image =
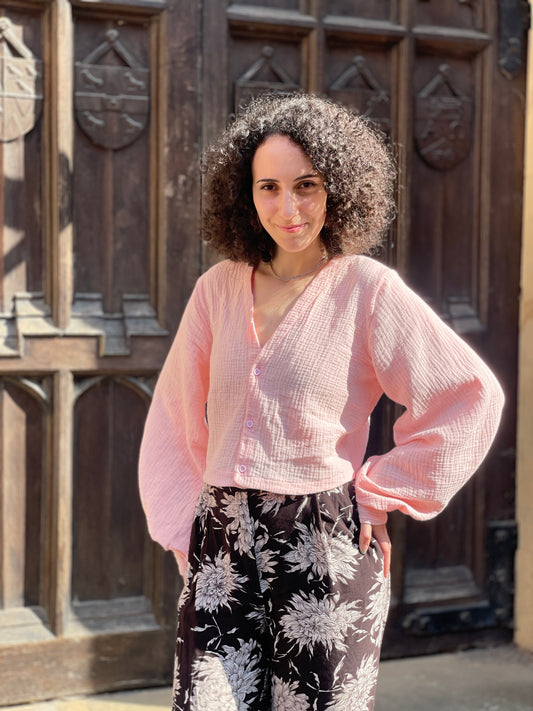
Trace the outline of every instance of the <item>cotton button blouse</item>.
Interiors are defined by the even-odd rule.
[[[420,520],[436,515],[478,467],[495,435],[504,399],[496,378],[478,356],[390,269],[369,257],[353,256],[332,259],[306,287],[267,343],[260,347],[253,324],[252,268],[243,263],[220,262],[199,278],[158,381],[147,420],[140,456],[140,492],[152,537],[167,548],[186,553],[196,502],[203,481],[214,485],[252,488],[287,494],[304,494],[331,489],[356,477],[356,494],[361,522],[384,523],[387,511],[398,509]],[[370,414],[383,392],[406,408],[394,425],[394,449],[363,462],[368,436]]]

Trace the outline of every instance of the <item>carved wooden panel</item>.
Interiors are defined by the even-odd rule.
[[[107,600],[143,595],[145,566],[139,564],[148,548],[143,514],[138,497],[136,472],[139,446],[151,392],[146,384],[133,378],[96,378],[79,378],[75,386],[77,395],[74,413],[73,510],[73,563],[72,596],[77,603],[92,600]]]
[[[47,237],[47,207],[43,202],[45,195],[41,189],[41,181],[45,151],[43,143],[43,97],[46,68],[42,60],[44,48],[44,17],[36,8],[9,7],[7,14],[0,19],[0,132],[2,179],[2,210],[4,218],[0,239],[2,250],[0,261],[0,356],[16,354],[20,349],[14,300],[18,295],[37,299],[42,310],[49,313],[45,295],[49,276],[46,272],[46,259],[44,253]]]
[[[447,509],[445,516],[437,517],[434,522],[427,524],[413,524],[407,519],[406,544],[409,549],[409,569],[413,570],[436,569],[440,567],[454,567],[464,566],[471,571],[471,578],[477,577],[479,570],[480,563],[477,559],[478,551],[470,539],[472,535],[473,523],[477,517],[476,509],[479,503],[474,479],[467,486],[451,503]],[[426,595],[431,596],[432,592],[427,590]],[[464,545],[467,540],[469,545]]]
[[[382,51],[365,49],[354,55],[351,46],[347,48],[337,47],[330,47],[326,69],[327,93],[334,100],[344,104],[360,115],[370,118],[386,133],[390,133],[395,89],[392,79],[392,61],[391,52],[386,53]]]
[[[150,61],[153,38],[147,22],[103,21],[81,13],[76,17],[75,30],[76,81],[74,104],[77,120],[74,144],[73,209],[76,228],[74,235],[74,297],[69,335],[99,334],[101,354],[128,354],[132,335],[156,335],[165,333],[158,323],[153,297],[157,290],[158,277],[156,258],[160,235],[156,227],[158,209],[153,190],[153,161],[157,156],[157,147],[148,128],[150,120],[158,122],[157,106],[150,113]]]
[[[412,169],[414,185],[425,185],[427,189],[412,194],[411,273],[414,283],[440,313],[450,319],[455,328],[464,334],[484,328],[485,313],[483,288],[487,285],[486,275],[482,273],[483,265],[479,258],[483,250],[478,221],[481,177],[476,162],[477,153],[475,142],[481,138],[475,131],[478,93],[476,87],[479,76],[475,58],[455,59],[421,55],[416,64],[413,82],[414,145]],[[458,192],[456,185],[469,185],[471,190]]]
[[[46,606],[45,585],[45,556],[46,528],[45,505],[49,483],[48,456],[49,432],[51,404],[49,379],[13,378],[0,378],[0,457],[1,467],[0,490],[1,514],[0,545],[2,563],[0,575],[0,597],[3,611],[15,611],[22,608],[38,606],[44,615]]]
[[[276,47],[269,45],[265,45],[261,47],[260,43],[246,43],[246,50],[239,51],[239,41],[237,40],[232,44],[235,50],[231,56],[239,59],[238,66],[231,67],[232,75],[238,76],[234,81],[234,103],[235,109],[249,102],[252,97],[272,91],[290,92],[300,89],[300,70],[299,47],[279,43]],[[255,53],[255,61],[251,61],[244,72],[240,73],[243,60],[249,56],[251,60]],[[288,66],[289,70],[284,68]]]

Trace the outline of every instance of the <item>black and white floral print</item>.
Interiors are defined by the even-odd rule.
[[[298,540],[295,546],[286,554],[285,559],[293,564],[289,572],[309,571],[308,577],[330,575],[333,583],[340,579],[343,583],[356,576],[358,561],[353,555],[353,541],[351,537],[341,534],[333,537],[324,530],[320,530],[313,526],[309,528],[300,522],[296,526],[298,533]]]
[[[238,575],[235,571],[235,567],[231,560],[230,554],[219,551],[213,561],[206,555],[201,568],[196,575],[196,608],[210,612],[217,612],[223,605],[231,611],[231,604],[237,601],[237,593],[242,589],[242,585],[247,582],[247,577]]]
[[[173,711],[372,711],[381,643],[389,604],[389,581],[384,578],[382,553],[374,543],[364,556],[358,550],[358,522],[352,483],[330,491],[304,496],[289,496],[233,488],[204,486],[198,501],[191,541],[187,579],[180,597],[174,687]]]
[[[261,653],[256,641],[237,639],[237,648],[227,645],[222,648],[223,655],[206,654],[195,661],[193,668],[193,679],[191,703],[191,708],[205,709],[226,708],[230,709],[239,708],[245,703],[245,699],[257,693],[261,678],[260,668],[261,660]]]
[[[333,649],[341,651],[347,651],[347,640],[356,634],[357,623],[361,616],[356,601],[341,602],[339,593],[319,599],[313,594],[302,593],[291,597],[286,607],[287,612],[281,616],[281,625],[285,638],[295,646],[290,649],[291,653],[295,647],[300,654],[306,647],[309,654],[313,654],[315,649],[319,644],[327,658]]]

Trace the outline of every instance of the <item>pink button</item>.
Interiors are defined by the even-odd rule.
[[[240,473],[245,474],[247,470],[247,467],[244,465],[240,465],[238,468]]]
[[[253,371],[254,375],[258,376],[259,375],[261,374],[261,368],[257,367],[255,367]]]
[[[254,423],[253,419],[248,419],[246,423],[246,427],[249,429],[252,429],[254,425]]]

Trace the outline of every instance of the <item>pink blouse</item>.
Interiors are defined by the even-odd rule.
[[[199,278],[158,381],[146,424],[140,455],[140,492],[151,536],[164,547],[176,551],[182,565],[185,560],[196,501],[203,483],[303,495],[336,487],[355,477],[360,521],[375,524],[386,522],[386,512],[397,509],[421,521],[435,516],[479,466],[495,436],[503,404],[503,395],[497,380],[480,358],[389,268],[363,255],[332,259],[307,286],[263,348],[259,344],[253,321],[252,268],[244,263],[220,262]],[[406,409],[394,425],[394,448],[363,462],[371,413],[383,392]]]

